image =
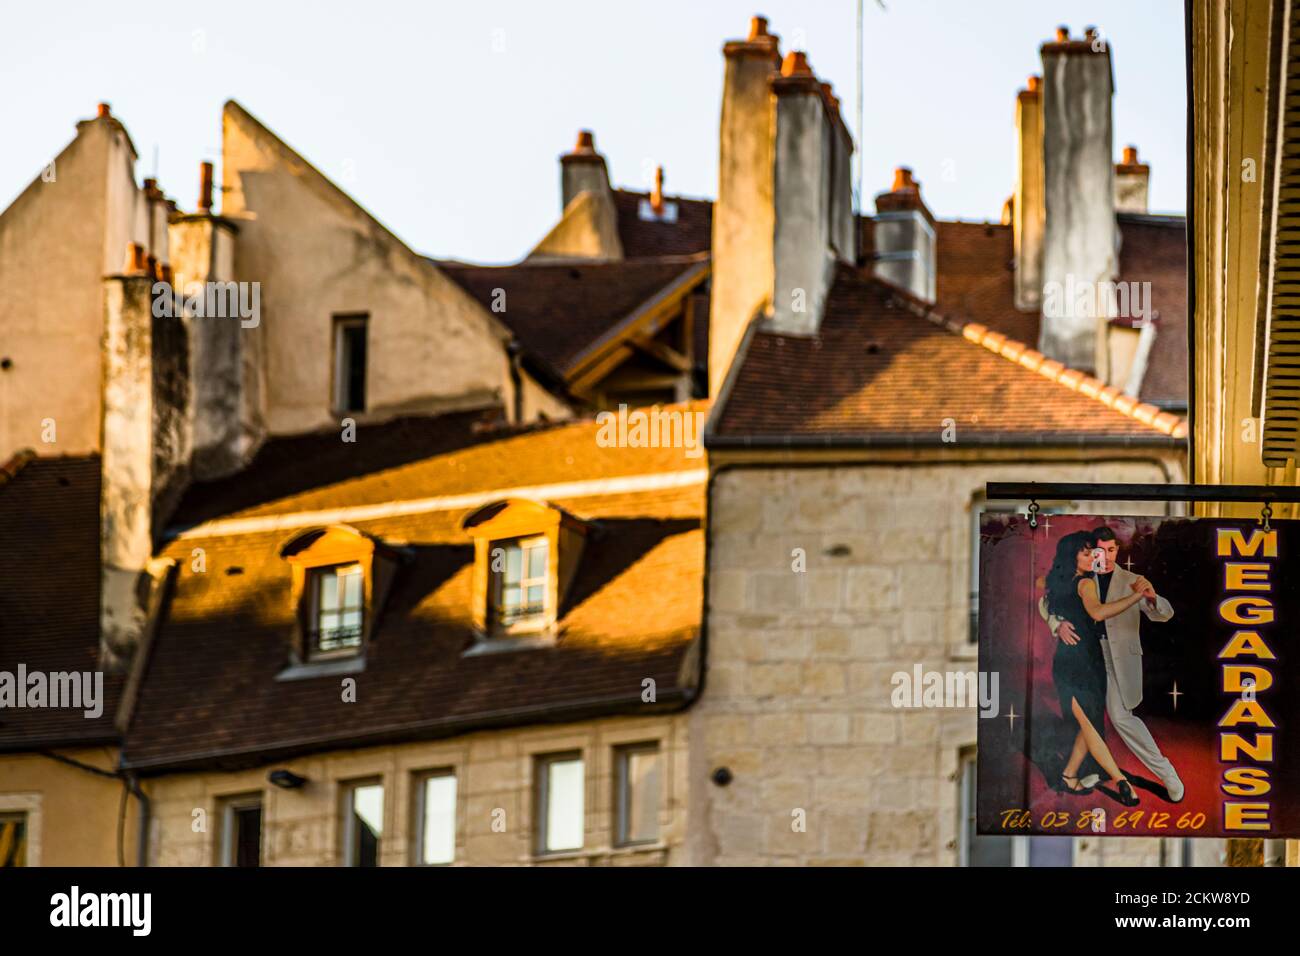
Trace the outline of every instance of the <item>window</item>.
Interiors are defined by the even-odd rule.
[[[960,756],[959,801],[961,816],[958,839],[959,865],[985,867],[1030,866],[1073,866],[1074,839],[1069,837],[980,835],[976,834],[976,758],[974,749],[965,752]]]
[[[0,868],[25,867],[29,865],[27,853],[28,841],[28,816],[26,812],[0,812]]]
[[[537,786],[535,816],[538,832],[537,851],[542,854],[578,850],[584,846],[585,815],[584,798],[584,763],[581,754],[573,753],[537,757],[536,772]]]
[[[257,867],[261,865],[262,801],[260,793],[225,799],[222,804],[221,820],[220,865],[230,867]]]
[[[495,623],[505,627],[537,620],[544,615],[547,578],[548,552],[547,537],[539,536],[494,542],[492,547],[493,605]]]
[[[346,785],[343,820],[343,865],[351,867],[375,867],[379,865],[384,813],[384,789],[382,783],[375,781],[365,781]]]
[[[334,318],[334,349],[335,359],[334,382],[334,409],[340,412],[365,411],[366,401],[367,318],[363,315]]]
[[[657,842],[659,835],[659,811],[661,799],[661,761],[658,744],[650,743],[620,747],[615,750],[616,780],[617,845],[624,846]]]
[[[361,645],[364,605],[363,571],[361,565],[357,563],[312,569],[310,576],[311,598],[310,616],[311,636],[310,648],[313,654],[328,654],[357,648]]]
[[[426,774],[417,779],[417,819],[419,823],[417,830],[418,838],[416,860],[418,865],[442,865],[451,863],[455,860],[457,779],[453,772],[445,771]]]

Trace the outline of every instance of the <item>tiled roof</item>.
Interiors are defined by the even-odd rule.
[[[712,201],[669,196],[664,197],[667,202],[676,204],[677,216],[675,221],[655,221],[642,218],[640,214],[641,202],[649,200],[649,194],[616,189],[614,194],[619,236],[625,256],[630,259],[652,257],[690,255],[708,251],[711,247]]]
[[[970,222],[938,221],[936,233],[936,310],[956,320],[980,323],[1018,340],[1034,344],[1038,342],[1040,316],[1038,311],[1021,311],[1015,308],[1012,230],[1010,226]]]
[[[312,496],[359,477],[428,458],[445,451],[463,449],[478,441],[490,440],[505,422],[501,408],[489,408],[434,416],[410,416],[382,423],[358,425],[354,442],[343,442],[339,428],[292,436],[277,436],[266,440],[247,467],[226,478],[194,484],[188,488],[170,521],[173,525],[185,527],[225,514],[255,512],[301,495]]]
[[[1144,401],[1186,407],[1188,400],[1188,311],[1186,221],[1181,217],[1163,217],[1120,214],[1119,219],[1123,241],[1120,258],[1120,276],[1123,281],[1151,281],[1152,320],[1157,330],[1140,396]]]
[[[100,548],[100,460],[94,456],[43,458],[23,454],[0,471],[0,633],[0,670],[16,675],[19,663],[29,672],[82,672],[98,670],[99,646]],[[114,721],[124,682],[123,674],[105,674],[102,716],[88,719],[81,709],[0,709],[0,749],[27,749],[115,742]]]
[[[250,764],[314,750],[447,735],[472,729],[648,710],[641,698],[645,678],[655,680],[659,707],[681,705],[696,680],[690,652],[700,628],[703,570],[703,458],[688,458],[683,449],[602,447],[596,422],[587,421],[502,435],[398,467],[289,496],[254,512],[280,514],[318,507],[384,506],[350,525],[402,548],[407,552],[378,620],[375,642],[357,681],[357,702],[342,703],[339,676],[276,681],[287,664],[292,621],[290,568],[278,555],[290,533],[277,526],[231,534],[228,524],[211,524],[173,542],[165,550],[180,566],[168,612],[158,629],[124,750],[126,764],[146,768]],[[460,522],[479,505],[463,496],[500,497],[525,485],[567,489],[548,501],[594,524],[559,621],[560,639],[554,646],[463,656],[474,642],[470,603],[473,547]],[[630,488],[619,476],[675,475],[680,479]],[[191,571],[192,549],[205,549],[206,572]],[[414,510],[408,505],[422,497],[430,502]]]
[[[806,338],[755,330],[714,429],[716,444],[943,444],[946,423],[955,425],[955,443],[1072,444],[1112,442],[1166,444],[1181,421],[1170,415],[1157,420],[1158,409],[1119,399],[1113,389],[1103,394],[1100,384],[1030,351],[986,330],[941,320],[900,290],[872,277],[866,269],[840,266],[818,335]]]
[[[505,309],[497,314],[510,327],[528,353],[539,359],[551,376],[562,382],[577,360],[604,337],[616,334],[620,324],[648,301],[697,269],[707,260],[698,256],[675,256],[658,259],[553,263],[524,263],[507,266],[475,266],[440,262],[441,269],[488,309],[503,301]]]
[[[674,448],[610,448],[599,445],[600,426],[593,420],[514,427],[496,419],[496,427],[465,428],[466,417],[475,416],[490,422],[492,411],[448,415],[421,421],[425,452],[386,465],[371,445],[396,441],[414,425],[388,433],[376,425],[373,440],[360,428],[357,443],[343,445],[334,431],[269,440],[250,467],[228,478],[194,486],[185,502],[188,507],[174,523],[179,529],[211,520],[225,521],[470,494],[484,494],[495,490],[696,470],[705,467],[702,455],[693,458]],[[321,475],[318,454],[335,453],[340,444],[356,462],[346,476]],[[705,409],[706,401],[668,408]]]
[[[1185,408],[1188,394],[1187,349],[1186,224],[1182,217],[1144,216],[1120,213],[1117,217],[1121,233],[1120,282],[1150,282],[1157,334],[1139,396],[1145,402]],[[1040,325],[1040,313],[1015,309],[1012,227],[998,224],[940,221],[937,225],[936,309],[953,320],[978,323],[1016,340],[1037,345]]]

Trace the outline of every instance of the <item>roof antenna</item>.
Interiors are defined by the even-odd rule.
[[[864,0],[857,0],[856,76],[857,148],[853,157],[856,166],[854,198],[856,212],[860,215],[862,211],[864,128],[864,108],[863,85],[864,57],[863,43],[864,31]],[[883,0],[875,0],[882,11],[886,10]]]

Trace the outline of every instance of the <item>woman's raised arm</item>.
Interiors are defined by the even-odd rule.
[[[1099,598],[1096,582],[1091,577],[1082,577],[1077,585],[1079,595],[1089,616],[1096,621],[1103,621],[1115,616],[1127,610],[1140,600],[1143,594],[1136,592],[1112,602],[1102,603]]]

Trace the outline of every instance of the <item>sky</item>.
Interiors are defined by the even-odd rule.
[[[75,135],[75,123],[106,101],[129,131],[140,155],[136,179],[156,174],[160,186],[187,211],[196,205],[200,160],[220,161],[220,111],[226,99],[235,99],[418,252],[470,261],[509,262],[522,257],[554,224],[559,212],[559,155],[571,147],[580,128],[593,129],[615,185],[648,190],[656,165],[664,165],[667,193],[714,197],[724,41],[745,37],[750,15],[765,14],[785,51],[804,48],[817,75],[833,84],[855,136],[857,0],[655,0],[486,0],[412,3],[323,1],[305,5],[229,0],[222,3],[78,2],[4,5],[0,19],[0,206],[5,208]],[[932,211],[939,217],[997,221],[1014,184],[1015,94],[1041,66],[1037,48],[1062,24],[1074,35],[1095,24],[1110,45],[1115,79],[1115,153],[1134,143],[1151,169],[1150,211],[1182,213],[1185,207],[1185,62],[1182,0],[883,0],[864,0],[863,131],[859,137],[866,199],[889,187],[894,166],[911,166]]]

